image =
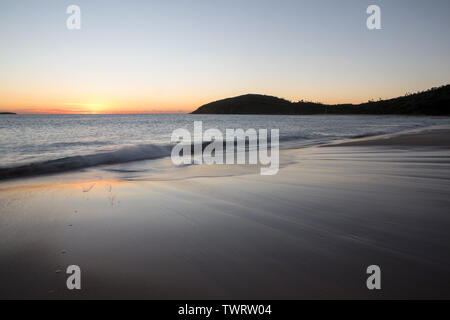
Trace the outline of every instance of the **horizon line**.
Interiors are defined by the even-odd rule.
[[[296,103],[300,102],[322,104],[331,106],[352,104],[350,105],[357,105],[377,101],[384,101],[403,97],[416,94],[422,93],[446,87],[450,85],[450,83],[429,87],[426,89],[419,90],[414,92],[407,92],[403,95],[399,95],[382,99],[375,99],[373,98],[359,102],[333,103],[326,103],[318,101],[298,100],[297,101],[276,96],[276,95],[264,93],[247,93],[236,96],[222,98],[205,103],[202,105],[195,107],[191,110],[179,110],[169,111],[171,110],[164,111],[160,110],[150,111],[141,111],[119,112],[96,112],[82,111],[78,112],[71,110],[68,112],[64,112],[64,110],[58,109],[52,109],[58,112],[46,111],[28,111],[20,112],[20,110],[16,111],[0,110],[0,113],[11,113],[20,114],[41,115],[51,114],[60,115],[118,115],[122,114],[129,115],[161,114],[189,114],[195,111],[203,105],[227,99],[248,95],[265,95],[283,99],[292,103]],[[27,108],[31,109],[34,107],[29,107]]]
[[[111,113],[105,112],[107,113],[62,113],[54,112],[56,113],[50,112],[16,112],[4,111],[0,111],[0,113],[9,113],[17,115],[158,115],[185,114],[189,114],[192,112],[185,112],[187,113],[181,112],[129,112]]]

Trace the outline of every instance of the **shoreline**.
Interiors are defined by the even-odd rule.
[[[433,126],[403,131],[391,134],[384,134],[359,138],[349,139],[334,142],[329,144],[322,145],[319,147],[362,146],[408,146],[439,147],[450,148],[450,126],[441,125],[439,126]]]
[[[7,181],[0,185],[0,262],[0,298],[55,299],[103,299],[107,298],[176,299],[361,299],[450,298],[450,287],[445,281],[450,271],[450,222],[447,212],[450,201],[450,152],[447,147],[433,146],[416,137],[437,131],[430,129],[421,133],[407,134],[408,140],[415,143],[403,146],[383,141],[384,145],[342,145],[284,150],[281,154],[281,168],[276,176],[259,176],[257,167],[241,166],[190,166],[174,171],[167,159],[155,160],[168,170],[157,174],[143,171],[155,162],[149,161],[121,164],[113,171],[100,167],[57,175]],[[382,292],[372,292],[365,288],[366,266],[379,264],[383,273]],[[65,267],[74,264],[80,266],[82,273],[82,290],[76,292],[65,289]],[[440,135],[448,136],[450,132],[445,129]]]
[[[140,155],[137,159],[120,159],[128,156],[123,155],[123,149],[103,153],[97,153],[80,156],[75,156],[25,164],[14,167],[8,167],[0,168],[0,185],[4,182],[50,176],[68,173],[77,173],[86,170],[105,167],[109,166],[124,165],[150,161],[165,158],[165,156],[144,157]],[[325,143],[321,143],[297,147],[284,147],[279,151],[321,147],[354,146],[389,146],[402,145],[407,146],[450,147],[450,125],[440,125],[438,126],[424,127],[415,129],[402,131],[390,134],[378,134],[361,137],[349,138]],[[151,152],[170,153],[168,150],[169,145],[161,145],[155,144],[146,146],[151,148]],[[70,159],[78,161],[71,163]],[[106,161],[107,156],[112,159]]]

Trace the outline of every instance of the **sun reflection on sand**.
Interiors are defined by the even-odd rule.
[[[122,185],[129,183],[129,182],[122,180],[93,180],[80,182],[64,183],[60,183],[47,181],[37,180],[30,180],[32,181],[16,182],[7,182],[5,186],[0,187],[0,192],[14,192],[29,191],[51,189],[57,189],[61,190],[66,189],[80,189],[84,193],[90,192],[95,187],[101,187],[107,190],[112,190],[113,186]],[[38,184],[32,184],[37,182],[41,182]]]

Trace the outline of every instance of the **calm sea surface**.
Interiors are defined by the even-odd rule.
[[[397,132],[404,130],[436,125],[450,124],[450,118],[387,116],[277,116],[255,115],[0,115],[0,169],[12,168],[27,165],[32,165],[55,160],[60,167],[75,161],[81,161],[90,166],[105,164],[113,157],[119,162],[149,159],[170,156],[170,139],[173,129],[185,128],[192,132],[194,121],[203,120],[203,130],[210,128],[217,128],[222,130],[240,128],[244,129],[253,128],[279,129],[281,147],[299,147],[329,142],[333,140]]]

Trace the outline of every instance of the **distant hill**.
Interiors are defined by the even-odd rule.
[[[0,115],[14,115],[17,113],[9,112],[0,112]]]
[[[328,105],[320,103],[299,101],[300,102],[292,102],[272,96],[253,94],[249,94],[217,101],[206,104],[196,110],[191,114],[269,114],[300,115],[323,114],[367,114],[378,115],[387,114],[410,115],[450,115],[450,85],[446,85],[438,88],[434,88],[421,92],[387,100],[371,101],[360,104],[346,104]]]

